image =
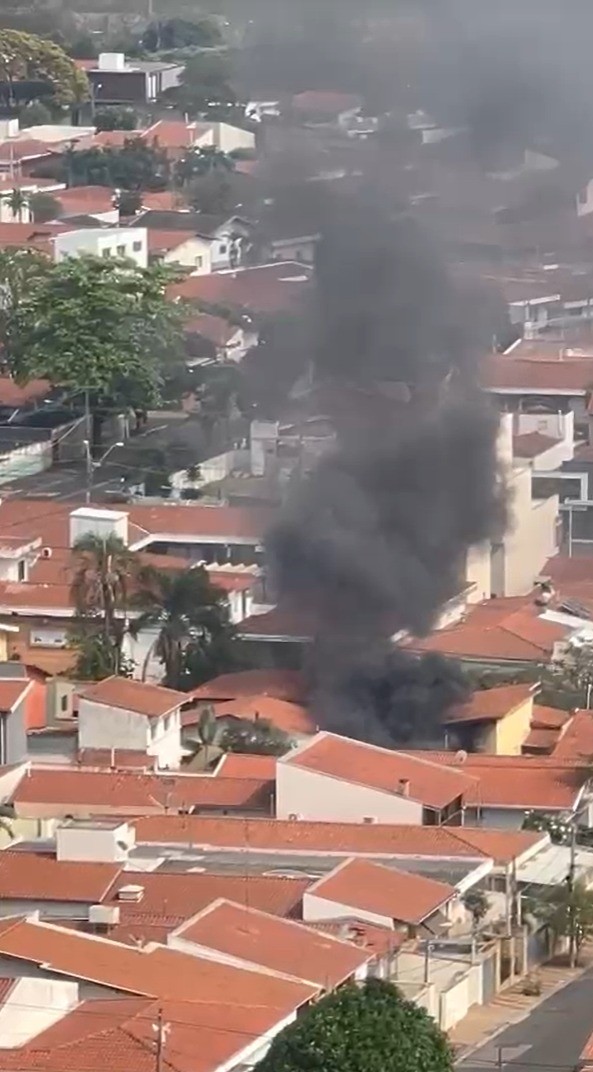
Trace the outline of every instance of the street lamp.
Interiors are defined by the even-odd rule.
[[[105,460],[112,451],[117,448],[123,447],[124,443],[120,441],[113,443],[97,461],[93,459],[89,440],[84,438],[83,443],[85,449],[86,459],[86,491],[85,500],[88,505],[91,501],[93,478],[95,470],[101,467]]]

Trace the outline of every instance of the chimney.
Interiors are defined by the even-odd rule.
[[[410,780],[405,778],[400,778],[398,781],[397,791],[400,796],[409,797],[410,793]]]

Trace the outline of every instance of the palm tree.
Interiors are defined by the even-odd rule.
[[[12,214],[14,220],[15,216],[18,222],[22,222],[23,218],[23,214],[29,203],[29,198],[20,188],[15,187],[7,197],[6,202]]]
[[[114,670],[118,672],[125,627],[125,615],[132,576],[134,572],[135,558],[120,538],[112,534],[104,538],[89,532],[76,541],[73,550],[73,575],[71,591],[76,611],[81,619],[100,619],[105,643],[112,645],[114,650]]]
[[[235,161],[227,154],[214,146],[206,146],[190,152],[177,163],[175,170],[175,177],[180,186],[185,186],[195,178],[202,178],[215,175],[227,175],[235,170]]]
[[[202,710],[196,727],[198,739],[204,752],[204,768],[208,769],[210,749],[214,743],[218,732],[218,725],[212,706],[207,706]]]
[[[207,571],[202,567],[181,571],[160,571],[148,566],[139,571],[137,589],[131,603],[142,612],[130,625],[130,633],[135,637],[144,629],[158,630],[158,634],[146,658],[143,673],[145,678],[149,659],[153,655],[164,665],[164,684],[169,687],[180,688],[192,683],[188,665],[190,658],[201,664],[208,664],[211,651],[219,643],[229,638],[231,634],[228,605],[225,594],[211,584]]]
[[[576,966],[583,941],[593,933],[593,893],[581,878],[574,881],[567,881],[551,888],[542,900],[534,905],[534,914],[548,927],[556,938],[567,937],[569,941],[569,958],[571,967]]]

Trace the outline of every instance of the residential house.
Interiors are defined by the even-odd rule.
[[[156,101],[163,93],[179,84],[184,68],[184,64],[171,61],[161,61],[127,60],[124,53],[100,53],[97,62],[78,61],[84,68],[91,86],[92,97],[95,104],[142,105]]]
[[[519,684],[476,691],[469,701],[448,711],[443,720],[448,748],[453,745],[465,750],[500,755],[520,755],[531,730],[534,714],[534,696],[538,688],[538,684]]]
[[[201,237],[190,231],[164,231],[152,229],[142,229],[147,237],[148,256],[149,260],[191,269],[193,275],[208,275],[212,270],[212,241]]]
[[[27,721],[26,706],[27,700],[34,687],[27,675],[26,669],[18,664],[5,662],[0,664],[0,766],[21,763],[26,757],[27,752],[26,731]]]
[[[154,1060],[154,1025],[160,1015],[168,1026],[167,1047],[176,1054],[175,1063],[198,1065],[201,1072],[221,1072],[225,1069],[258,1062],[264,1056],[274,1036],[297,1017],[297,1013],[318,995],[322,987],[285,973],[276,973],[203,955],[194,947],[190,954],[157,943],[141,949],[30,918],[6,920],[0,931],[0,955],[5,981],[0,1015],[0,1033],[3,1042],[0,1065],[8,1068],[16,1059],[22,1072],[31,1072],[38,1064],[38,1053],[60,1051],[59,1039],[68,1038],[68,1052],[77,1067],[85,1067],[88,1072],[99,1072],[115,1058],[130,1067]],[[97,1033],[97,1022],[101,1021],[104,1028]]]
[[[195,689],[188,695],[196,699],[210,701],[225,701],[256,696],[267,696],[297,704],[301,703],[306,699],[307,693],[305,681],[300,672],[296,671],[276,669],[253,669],[220,675]]]
[[[181,738],[181,708],[185,701],[185,694],[144,682],[113,676],[82,690],[79,694],[78,721],[78,748],[105,750],[114,749],[135,751],[155,757],[156,763],[161,768],[178,768],[182,757]]]
[[[135,216],[132,226],[170,233],[176,231],[189,232],[201,239],[210,243],[210,255],[212,271],[237,268],[241,263],[244,251],[251,238],[252,228],[248,221],[235,214],[228,216],[222,215],[216,216],[187,211],[146,210]]]
[[[214,147],[227,154],[240,150],[254,151],[256,143],[255,135],[250,131],[225,122],[213,121],[185,122],[176,120],[160,119],[141,133],[145,141],[153,141],[169,153],[172,151],[179,156],[181,151],[196,150],[206,147]]]
[[[288,818],[361,823],[399,822],[432,825],[462,825],[466,795],[475,789],[475,784],[464,770],[450,770],[432,762],[428,754],[411,761],[403,754],[322,731],[278,760],[276,778],[276,813],[278,818]]]
[[[87,216],[103,224],[117,225],[119,221],[119,211],[116,206],[117,198],[116,191],[104,186],[76,186],[60,191],[54,195],[60,207],[60,219],[68,220],[68,218],[80,216]]]
[[[448,932],[453,924],[467,923],[467,916],[458,891],[450,885],[416,874],[411,874],[367,860],[349,858],[309,887],[303,898],[303,917],[307,922],[355,915],[368,922],[396,930],[402,930],[407,937],[415,937],[420,930],[442,936]]]
[[[18,223],[31,224],[32,216],[29,202],[32,195],[43,193],[56,198],[64,189],[64,185],[49,179],[26,179],[0,175],[0,223]],[[24,205],[16,210],[11,205],[11,199],[15,189],[23,195]]]
[[[69,256],[91,255],[103,258],[131,259],[139,268],[146,268],[148,263],[148,246],[146,229],[119,228],[89,228],[68,231],[57,236],[54,241],[55,259],[58,263]]]
[[[502,407],[512,411],[528,408],[532,410],[537,406],[544,412],[552,413],[573,411],[576,425],[587,426],[587,402],[593,379],[593,357],[567,357],[561,360],[536,361],[497,355],[486,358],[482,365],[482,382],[486,390],[495,395]]]

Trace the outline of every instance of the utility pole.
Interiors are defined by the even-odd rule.
[[[167,1037],[170,1031],[170,1024],[164,1022],[163,1018],[162,1009],[159,1010],[156,1024],[151,1025],[156,1035],[156,1048],[155,1052],[156,1058],[155,1072],[163,1072],[164,1052]]]
[[[576,816],[573,816],[571,827],[570,856],[569,872],[567,878],[567,885],[569,900],[568,904],[569,924],[569,964],[571,968],[575,966],[576,956],[576,924],[574,898],[575,879],[576,867]]]
[[[84,395],[85,440],[86,460],[86,492],[85,501],[88,505],[91,500],[92,485],[93,477],[92,442],[92,429],[90,403],[90,393],[89,388],[84,388]]]

